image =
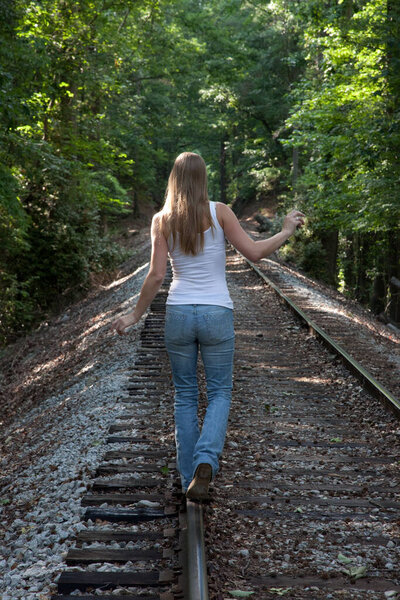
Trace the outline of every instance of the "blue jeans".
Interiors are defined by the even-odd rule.
[[[223,448],[226,432],[231,399],[234,343],[233,313],[231,309],[219,306],[190,304],[192,305],[166,305],[165,341],[171,364],[175,393],[175,433],[178,469],[181,475],[182,487],[186,490],[192,479],[197,466],[202,463],[210,463],[214,477],[218,469],[218,460]],[[197,360],[199,347],[203,361],[206,378],[208,403],[202,428],[200,433],[198,418]]]

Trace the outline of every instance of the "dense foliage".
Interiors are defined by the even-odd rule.
[[[303,42],[307,63],[303,79],[297,83],[291,95],[293,102],[286,122],[291,132],[289,143],[299,148],[301,173],[294,187],[299,199],[312,219],[311,236],[325,253],[325,278],[335,284],[340,277],[342,287],[379,312],[387,310],[393,320],[400,321],[399,287],[392,281],[400,277],[400,200],[399,193],[400,171],[399,157],[400,143],[400,8],[389,0],[343,1],[325,3],[324,11],[313,2],[302,4],[303,14],[307,14],[307,25],[303,32]]]
[[[107,223],[117,216],[138,211],[145,201],[160,206],[172,160],[182,150],[200,151],[209,166],[211,198],[229,202],[239,211],[249,201],[265,202],[278,196],[283,208],[297,204],[309,215],[308,228],[285,248],[286,255],[311,272],[342,288],[395,320],[400,320],[398,291],[390,281],[399,277],[399,180],[400,10],[393,0],[276,0],[271,2],[229,0],[0,0],[0,236],[3,250],[0,260],[1,339],[27,328],[35,319],[79,293],[88,285],[91,272],[111,268],[122,254],[109,240]]]

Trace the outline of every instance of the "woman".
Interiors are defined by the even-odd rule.
[[[208,498],[209,483],[218,470],[218,460],[223,448],[231,399],[234,339],[232,302],[225,281],[225,238],[248,259],[256,261],[274,252],[303,224],[303,213],[294,210],[285,217],[281,232],[264,241],[254,241],[245,233],[231,209],[225,204],[208,201],[206,166],[202,158],[194,153],[185,152],[177,157],[169,178],[165,204],[162,210],[153,217],[151,229],[152,252],[149,272],[143,284],[137,305],[132,312],[114,322],[111,327],[120,335],[126,328],[137,323],[148,307],[163,282],[169,254],[172,265],[173,276],[166,307],[165,341],[171,364],[175,391],[175,432],[177,452],[177,463],[186,497],[201,500]],[[208,404],[201,432],[198,425],[197,408],[198,397],[197,376],[197,351],[200,350],[206,375]]]

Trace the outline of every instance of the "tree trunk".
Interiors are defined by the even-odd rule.
[[[368,302],[369,297],[367,275],[367,252],[368,250],[367,235],[358,233],[354,236],[357,241],[355,249],[355,265],[356,269],[355,273],[356,279],[355,296],[358,301],[364,304]]]
[[[350,291],[354,290],[355,286],[355,260],[354,241],[355,235],[351,233],[346,235],[344,245],[344,251],[345,257],[343,263],[343,270],[344,286],[346,291]]]
[[[396,280],[400,279],[400,231],[398,230],[389,231],[388,238],[389,243],[388,248],[388,265],[389,293],[389,300],[388,313],[389,319],[396,323],[400,323],[400,291],[396,284]]]
[[[131,193],[132,199],[132,213],[134,218],[138,218],[140,215],[140,213],[138,201],[138,195],[136,191],[134,190],[133,189]]]
[[[400,27],[400,6],[397,0],[387,0],[387,39],[386,43],[387,65],[387,78],[390,93],[394,102],[398,99],[400,92],[400,75],[399,71],[400,63],[400,47],[399,43]]]
[[[347,0],[345,10],[345,15],[347,20],[350,20],[352,17],[354,13],[354,11],[353,0]]]
[[[220,201],[225,204],[227,203],[227,187],[226,164],[226,138],[221,141],[220,150]]]
[[[295,145],[292,150],[292,158],[293,162],[292,175],[292,187],[295,187],[296,183],[299,173],[299,148]]]
[[[400,98],[400,6],[398,0],[387,0],[387,30],[386,34],[387,74],[387,79],[389,95],[390,100],[387,103],[387,109],[389,120],[398,109]],[[398,228],[388,232],[388,253],[387,260],[388,294],[389,298],[388,315],[390,319],[397,323],[400,323],[400,291],[391,281],[392,277],[400,279],[400,231]],[[394,174],[399,174],[399,163],[398,159],[400,148],[397,128],[397,135],[389,137],[390,143],[388,151],[392,160],[391,167]]]
[[[327,231],[322,231],[319,235],[322,245],[325,251],[326,270],[327,278],[328,283],[337,286],[337,267],[338,245],[338,230],[325,230]]]
[[[372,286],[372,290],[370,304],[371,311],[375,314],[380,314],[385,311],[386,303],[386,294],[387,290],[384,273],[378,272],[375,277]]]
[[[380,314],[384,312],[386,308],[387,296],[387,279],[385,269],[385,258],[387,251],[387,239],[386,235],[375,233],[373,236],[372,244],[373,248],[373,266],[375,274],[372,284],[369,306],[374,314]]]

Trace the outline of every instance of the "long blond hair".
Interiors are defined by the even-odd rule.
[[[210,212],[207,188],[207,175],[205,162],[197,153],[185,152],[177,156],[169,177],[164,206],[162,212],[162,219],[161,223],[162,231],[167,239],[171,234],[174,248],[177,236],[179,233],[179,243],[182,253],[190,255],[195,255],[204,248],[204,224],[205,220],[211,228],[214,228]]]

